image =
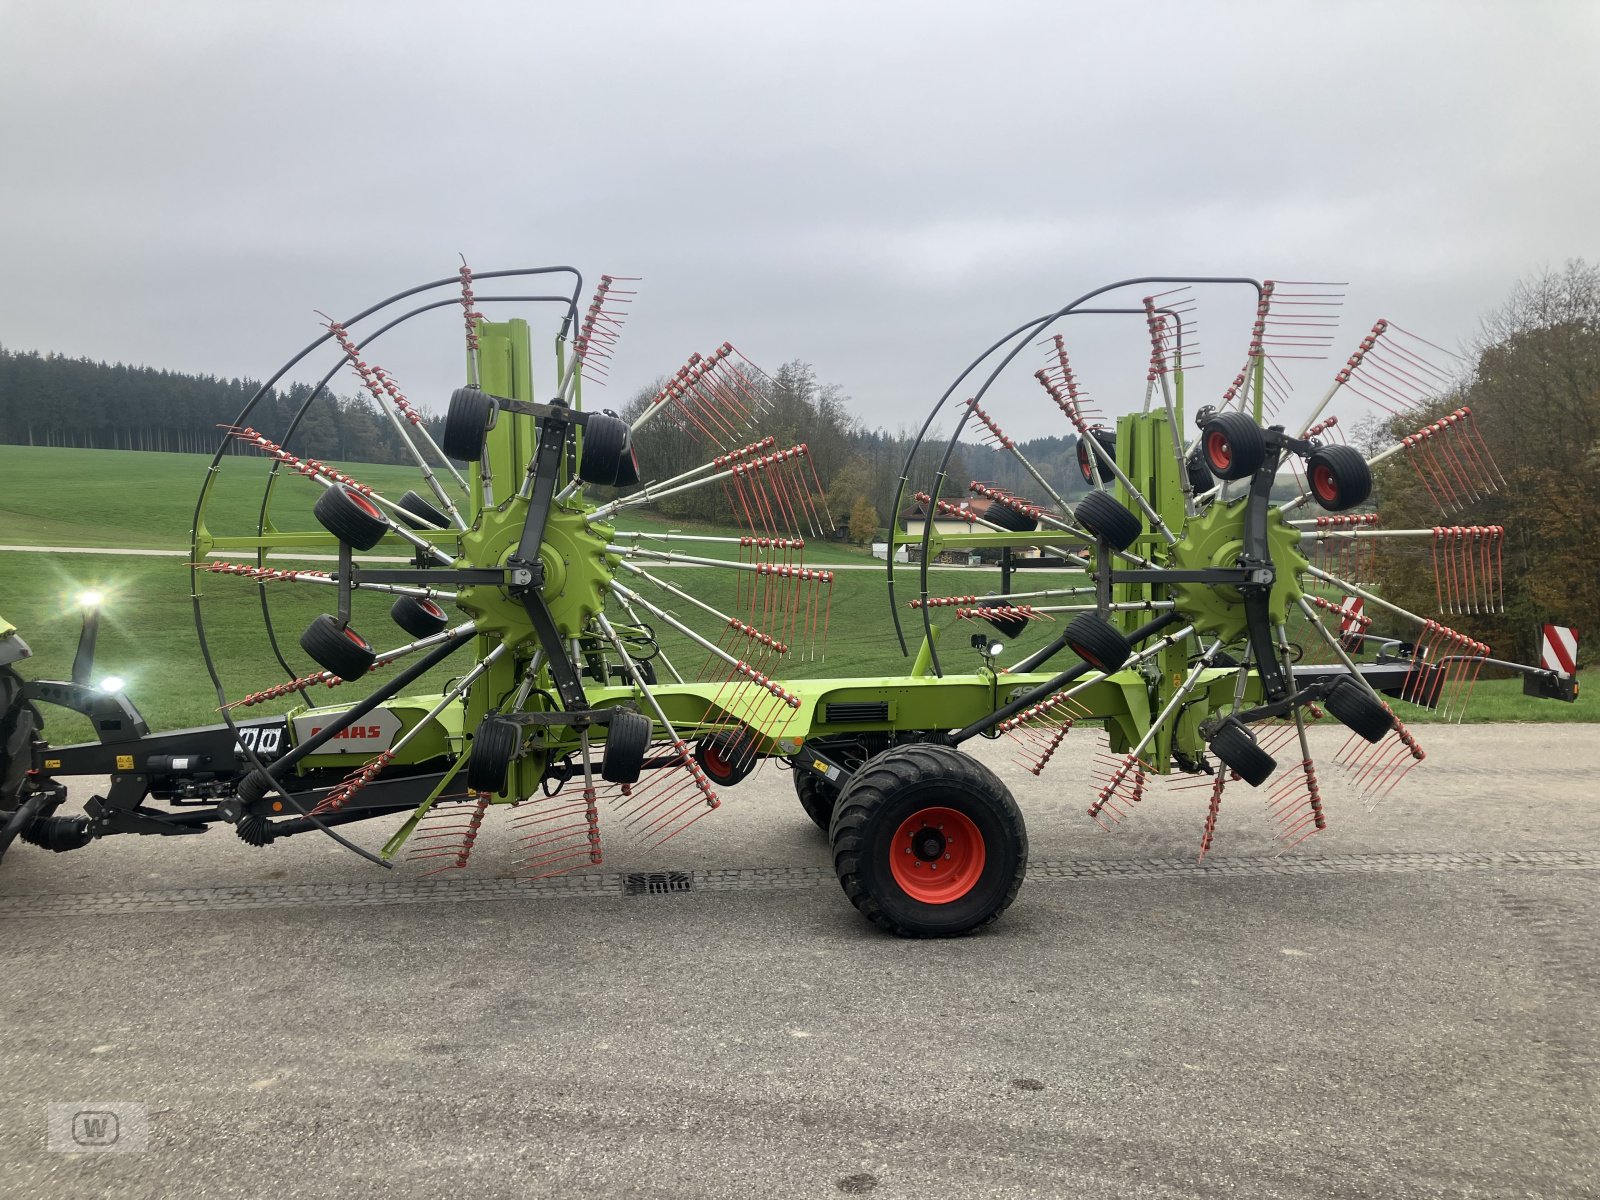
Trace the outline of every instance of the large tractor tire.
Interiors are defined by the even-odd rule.
[[[945,937],[969,934],[996,920],[1014,900],[1025,875],[1028,845],[1023,816],[1006,786],[986,767],[952,747],[926,744],[898,747],[870,760],[842,791],[835,806],[830,831],[836,871],[847,897],[865,917],[889,932],[906,937]]]
[[[829,832],[833,813],[839,794],[839,789],[830,781],[815,771],[797,766],[793,772],[794,787],[802,809],[825,835]]]

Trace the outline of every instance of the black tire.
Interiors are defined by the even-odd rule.
[[[615,711],[608,725],[601,768],[601,777],[609,782],[627,784],[636,783],[642,772],[644,759],[652,739],[652,726],[649,718],[631,709],[620,709]]]
[[[1141,534],[1143,527],[1140,518],[1107,493],[1093,490],[1075,508],[1074,515],[1078,525],[1117,550],[1126,550]]]
[[[1078,470],[1085,483],[1091,486],[1114,479],[1115,475],[1110,466],[1093,454],[1084,437],[1080,435],[1075,453]],[[1112,430],[1092,430],[1088,433],[1105,451],[1114,462],[1116,451],[1116,434]]]
[[[372,668],[376,655],[370,644],[352,629],[343,625],[333,615],[321,614],[310,624],[300,638],[300,646],[315,663],[348,682],[360,679]]]
[[[1359,451],[1350,446],[1335,444],[1317,448],[1306,459],[1307,483],[1313,499],[1326,510],[1334,512],[1344,511],[1362,504],[1370,497],[1373,483],[1370,467]]]
[[[1019,511],[1000,501],[992,501],[983,515],[983,519],[1009,532],[1031,532],[1039,528],[1037,519]]]
[[[356,550],[363,551],[372,549],[390,529],[389,524],[375,503],[367,497],[342,483],[335,483],[324,491],[314,506],[314,517],[331,533]]]
[[[795,766],[792,773],[796,793],[802,808],[811,821],[826,835],[830,831],[831,818],[839,796],[839,789],[829,780],[815,771],[805,767]]]
[[[1131,645],[1123,633],[1107,621],[1094,614],[1081,614],[1070,622],[1062,636],[1066,646],[1089,665],[1109,674],[1120,669],[1133,654]]]
[[[414,530],[430,529],[447,529],[450,524],[448,516],[414,491],[409,490],[399,499],[397,507],[402,511],[399,518],[405,525]]]
[[[466,462],[478,462],[482,456],[483,443],[494,409],[493,401],[487,394],[476,388],[458,388],[451,394],[440,444],[441,449],[451,458]]]
[[[24,680],[8,666],[0,670],[0,813],[14,811],[20,806],[22,791],[32,765],[32,744],[39,723],[37,710],[22,698]]]
[[[830,834],[836,872],[847,897],[864,916],[883,929],[903,937],[948,937],[969,934],[996,920],[1015,899],[1027,869],[1028,841],[1022,814],[1007,787],[986,767],[952,747],[922,744],[896,748],[878,756],[857,772],[838,798],[831,821]],[[937,886],[947,888],[946,898],[938,898]],[[932,874],[946,865],[946,877]]]
[[[1227,480],[1247,478],[1255,473],[1265,462],[1265,442],[1261,428],[1251,416],[1241,412],[1225,412],[1212,417],[1202,426],[1200,449],[1206,465],[1217,478]]]
[[[1200,451],[1197,449],[1186,458],[1185,467],[1191,491],[1197,496],[1209,491],[1215,486],[1215,481]]]
[[[1233,771],[1252,787],[1258,787],[1268,779],[1276,768],[1276,761],[1260,747],[1246,726],[1231,720],[1216,733],[1210,744],[1211,751],[1222,764]]]
[[[1344,676],[1335,682],[1324,699],[1324,706],[1339,722],[1370,743],[1377,743],[1394,728],[1395,719],[1392,713],[1355,680]]]
[[[619,465],[614,485],[619,488],[632,487],[640,482],[640,472],[636,450],[632,447],[630,438],[630,445],[628,451],[623,457]]]
[[[1008,639],[1015,639],[1025,631],[1028,624],[1028,618],[1023,616],[994,617],[990,616],[983,619]],[[990,595],[983,598],[979,604],[986,606],[1003,606]]]
[[[466,769],[466,783],[469,790],[495,795],[505,791],[510,766],[520,751],[523,739],[522,726],[501,715],[488,715],[481,720],[474,734]]]
[[[759,762],[756,743],[752,735],[743,729],[717,731],[702,738],[695,744],[694,757],[712,783],[720,787],[735,786],[749,776]]]
[[[449,619],[444,609],[432,600],[411,596],[399,596],[390,609],[391,617],[399,627],[414,638],[425,638],[441,632],[448,627]]]
[[[629,424],[613,414],[601,412],[590,415],[583,428],[583,444],[578,473],[583,482],[615,487],[631,467],[633,481],[638,481],[637,467],[630,443]]]

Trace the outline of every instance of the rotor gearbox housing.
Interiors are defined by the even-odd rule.
[[[1172,548],[1172,564],[1175,569],[1194,570],[1237,567],[1244,550],[1244,522],[1247,502],[1244,498],[1226,503],[1220,502],[1186,524],[1183,537]],[[1246,638],[1247,631],[1242,592],[1236,585],[1187,582],[1172,586],[1177,609],[1200,633],[1229,643]],[[1267,540],[1274,577],[1268,599],[1269,618],[1274,626],[1286,624],[1289,612],[1303,593],[1298,578],[1310,565],[1298,548],[1302,532],[1285,522],[1281,513],[1270,508],[1267,520]]]

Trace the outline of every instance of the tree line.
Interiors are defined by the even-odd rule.
[[[1442,621],[1493,647],[1497,655],[1537,661],[1539,625],[1551,622],[1580,629],[1580,663],[1593,662],[1600,628],[1600,268],[1580,259],[1522,281],[1502,307],[1486,317],[1472,351],[1470,368],[1457,392],[1438,398],[1425,413],[1389,422],[1388,439],[1402,436],[1465,405],[1493,461],[1467,464],[1488,493],[1459,511],[1443,515],[1417,471],[1399,455],[1378,470],[1375,482],[1385,528],[1495,525],[1504,526],[1504,612],[1445,616]],[[1439,605],[1429,546],[1386,553],[1378,562],[1383,594],[1415,612],[1433,612]]]
[[[187,373],[0,347],[0,444],[200,453],[213,453],[223,437],[220,426],[231,424],[260,386],[259,381]],[[391,423],[363,396],[333,395],[310,406],[295,433],[292,447],[303,456],[328,459],[386,462],[409,461]],[[252,427],[279,441],[313,389],[303,383],[270,390],[250,417]]]
[[[868,428],[852,410],[854,406],[838,385],[819,382],[811,365],[799,360],[783,363],[770,377],[746,374],[744,390],[759,397],[763,407],[756,432],[774,437],[780,450],[804,442],[811,465],[799,468],[834,526],[855,542],[865,542],[884,532],[895,515],[895,501],[904,467],[915,443],[915,431]],[[958,501],[966,496],[968,482],[978,480],[1033,498],[1041,498],[1038,484],[1009,452],[987,444],[960,440],[949,455],[943,497]],[[671,478],[706,461],[713,453],[691,425],[681,427],[662,417],[642,429],[637,445],[642,479]],[[1076,434],[1063,437],[1047,437],[1019,443],[1019,449],[1066,499],[1083,492],[1076,468]],[[721,488],[707,487],[662,498],[653,507],[665,516],[682,519],[715,521],[726,518],[726,501]],[[945,455],[949,434],[934,428],[917,451],[900,509],[911,506],[915,489],[929,484]],[[661,391],[665,378],[638,391],[620,410],[629,420],[636,418]]]

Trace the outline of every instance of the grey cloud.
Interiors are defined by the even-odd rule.
[[[346,313],[407,284],[450,273],[459,250],[478,268],[559,261],[646,278],[612,377],[616,397],[727,337],[761,363],[802,357],[853,394],[871,424],[915,422],[972,352],[1018,321],[1113,278],[1164,271],[1351,280],[1347,340],[1383,314],[1450,346],[1465,340],[1521,274],[1577,254],[1593,258],[1600,169],[1586,151],[1586,112],[1600,20],[1588,4],[939,4],[185,5],[13,5],[0,16],[0,126],[7,162],[0,189],[0,343],[228,374],[264,374],[316,332],[312,309]],[[1094,321],[1074,328],[1086,381],[1108,399],[1142,395],[1141,332]],[[388,359],[418,397],[443,394],[460,353],[444,318]],[[1244,349],[1236,302],[1215,298],[1201,317],[1209,372],[1195,386],[1220,390]],[[1050,413],[1027,409],[1021,420],[1047,430]]]

